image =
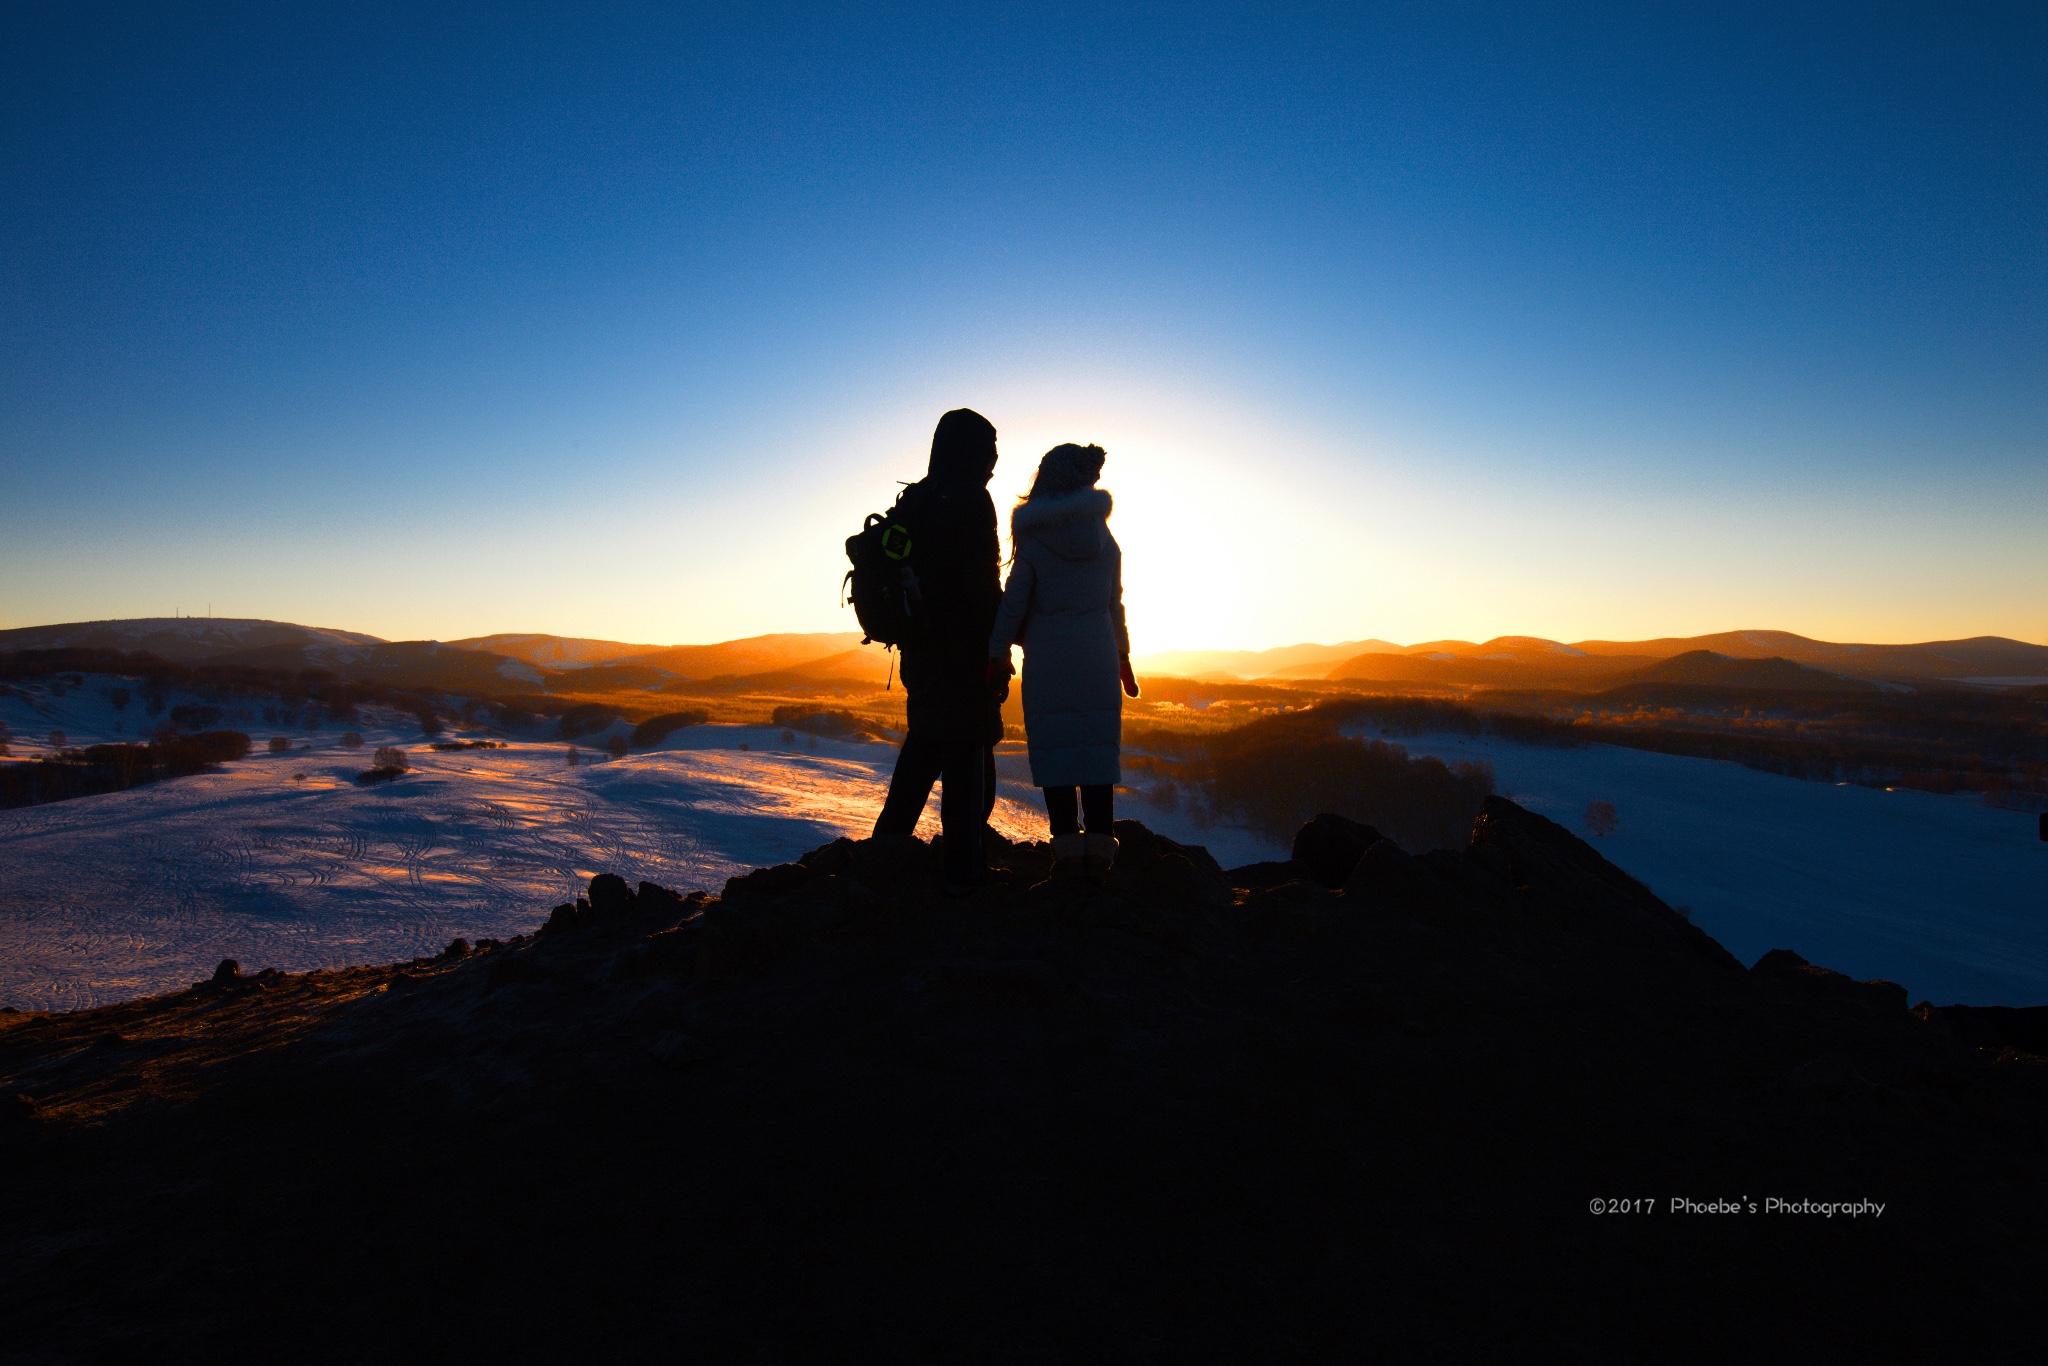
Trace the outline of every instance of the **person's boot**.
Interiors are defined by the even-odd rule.
[[[1093,881],[1103,882],[1113,866],[1118,850],[1118,843],[1112,835],[1089,833],[1084,835],[1084,874]]]
[[[1087,839],[1085,835],[1077,833],[1068,835],[1055,835],[1051,840],[1054,857],[1052,877],[1057,878],[1075,877],[1084,874],[1086,866]]]

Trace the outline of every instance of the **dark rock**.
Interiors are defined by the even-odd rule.
[[[1417,863],[1429,870],[1471,911],[1488,913],[1498,918],[1519,918],[1520,910],[1512,885],[1483,862],[1451,850],[1435,850],[1417,857]]]
[[[601,873],[591,878],[587,900],[592,911],[599,919],[617,919],[629,916],[634,908],[634,894],[622,877],[609,873]]]
[[[1540,920],[1639,947],[1703,957],[1722,967],[1739,971],[1743,966],[1716,941],[1656,897],[1647,887],[1613,864],[1567,829],[1500,796],[1486,798],[1476,821],[1467,858],[1514,889],[1520,905]]]
[[[1355,864],[1342,889],[1345,899],[1377,913],[1407,915],[1427,914],[1440,909],[1449,898],[1449,891],[1427,865],[1407,854],[1393,840],[1381,839],[1368,848]]]
[[[791,932],[799,937],[812,937],[836,928],[850,918],[853,912],[854,884],[850,879],[833,875],[813,877],[789,893],[782,903]]]
[[[117,1047],[128,1043],[130,1039],[116,1031],[107,1031],[97,1036],[93,1041],[94,1047]]]
[[[1228,870],[1223,874],[1229,885],[1240,890],[1253,891],[1276,887],[1312,876],[1307,867],[1290,859],[1286,861],[1259,862]]]
[[[789,863],[761,869],[727,880],[722,898],[727,902],[744,901],[773,901],[809,881],[813,876],[813,870],[800,863]]]
[[[576,928],[579,918],[577,905],[570,903],[563,903],[553,908],[547,921],[542,928],[544,932],[553,933],[565,932]]]
[[[231,959],[222,961],[217,967],[211,979],[216,984],[230,984],[241,980],[241,971],[238,961]]]
[[[534,983],[544,980],[544,974],[531,958],[524,955],[511,955],[492,958],[485,976],[487,993],[505,987],[519,984]]]
[[[1177,854],[1189,860],[1200,872],[1227,887],[1221,867],[1204,846],[1181,844],[1154,832],[1137,820],[1119,820],[1114,823],[1113,832],[1119,843],[1118,862],[1142,866],[1151,860],[1169,854]]]
[[[20,1092],[0,1092],[0,1131],[26,1127],[34,1123],[38,1116],[40,1107],[32,1097]]]
[[[686,909],[686,899],[671,889],[644,880],[638,883],[635,899],[636,908],[640,914],[657,913],[680,913]]]
[[[673,972],[677,971],[692,972],[696,969],[701,930],[694,923],[651,934],[646,941],[647,950],[643,963],[648,970]]]
[[[2008,1047],[2027,1053],[2048,1057],[2048,1006],[2022,1007],[1976,1007],[1961,1005],[1938,1007],[1924,1002],[1913,1011],[1922,1018],[1940,1023],[1958,1040],[1975,1047],[2001,1048]]]
[[[1840,1054],[1827,1054],[1789,1070],[1779,1078],[1781,1084],[1796,1090],[1840,1096],[1869,1092],[1875,1089],[1856,1067],[1852,1059]]]
[[[1753,976],[1775,987],[1792,991],[1809,1000],[1870,1010],[1887,1015],[1903,1016],[1907,1012],[1908,998],[1905,988],[1899,984],[1883,980],[1859,981],[1839,972],[1812,964],[1791,950],[1775,949],[1764,954],[1750,970]]]
[[[1343,899],[1317,882],[1298,877],[1292,880],[1254,891],[1238,908],[1234,919],[1261,929],[1300,934],[1315,934],[1335,923],[1343,912]]]
[[[1292,849],[1292,861],[1307,870],[1307,875],[1331,890],[1342,887],[1363,854],[1383,838],[1375,828],[1333,813],[1323,813],[1316,816],[1297,832]]]
[[[853,876],[873,886],[887,886],[908,880],[922,878],[936,866],[932,847],[913,837],[893,839],[879,837],[859,842],[853,851],[851,869]]]
[[[856,847],[856,841],[842,837],[829,844],[812,850],[801,856],[798,862],[818,874],[844,875],[852,868]]]
[[[1006,869],[1027,885],[1039,882],[1050,876],[1054,860],[1049,842],[1013,842],[991,829],[985,835],[985,852],[988,865],[993,869]]]
[[[443,957],[452,959],[468,955],[471,951],[471,946],[465,938],[457,937],[450,942],[443,952]]]
[[[1181,852],[1164,852],[1146,864],[1123,868],[1121,875],[1113,875],[1112,881],[1117,888],[1141,899],[1179,911],[1190,909],[1217,910],[1232,904],[1231,889],[1218,872],[1202,867]]]
[[[1057,1002],[1069,994],[1069,987],[1053,965],[1040,959],[1012,960],[964,960],[934,964],[924,970],[925,981],[942,1001],[973,1009],[1012,1009],[1029,1008]]]
[[[672,1070],[679,1070],[714,1057],[716,1052],[703,1042],[688,1034],[671,1030],[656,1034],[648,1045],[648,1054],[658,1064]]]

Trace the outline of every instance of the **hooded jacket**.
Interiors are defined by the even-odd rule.
[[[913,560],[934,637],[902,651],[901,672],[906,692],[906,725],[910,731],[942,742],[993,745],[1003,734],[999,706],[986,685],[984,645],[1001,597],[1000,554],[995,508],[985,486],[995,463],[995,428],[976,412],[961,408],[944,414],[935,431],[926,478],[906,490],[899,506],[912,529],[915,542]]]
[[[989,642],[990,657],[1007,658],[1011,644],[1023,644],[1022,697],[1033,783],[1042,787],[1113,784],[1120,780],[1121,685],[1118,666],[1129,645],[1121,588],[1121,551],[1107,525],[1114,504],[1107,490],[1092,488],[1022,503],[1012,513],[1013,564]]]

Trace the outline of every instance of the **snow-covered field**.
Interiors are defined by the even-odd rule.
[[[505,937],[530,930],[600,870],[687,890],[718,887],[732,873],[789,859],[838,835],[864,836],[886,788],[894,746],[817,740],[764,727],[699,726],[674,733],[661,748],[599,763],[605,735],[580,740],[574,767],[560,741],[518,740],[509,749],[433,752],[410,716],[365,713],[362,749],[342,749],[340,728],[282,729],[247,707],[222,721],[253,736],[255,753],[225,770],[112,794],[0,813],[0,1005],[65,1009],[178,987],[206,975],[221,958],[288,969],[393,961],[440,950],[452,937]],[[2035,839],[2035,818],[1964,799],[1797,782],[1727,764],[1607,747],[1553,750],[1455,734],[1395,738],[1415,753],[1492,762],[1504,793],[1578,831],[1589,800],[1614,803],[1619,828],[1593,843],[1746,960],[1778,946],[1859,977],[1886,977],[1940,1003],[2048,1004],[2048,846]],[[100,686],[0,698],[17,758],[44,751],[55,728],[73,745],[134,737],[150,725],[134,703],[117,713]],[[1287,854],[1238,829],[1197,829],[1187,817],[1126,796],[1118,809],[1181,841],[1206,844],[1226,867]],[[1010,836],[1042,838],[1045,820],[1021,753],[1004,753],[996,826]],[[351,783],[380,744],[402,744],[415,771],[396,782],[365,789]],[[296,748],[273,756],[264,745],[279,733]]]
[[[503,937],[529,931],[601,870],[682,889],[718,889],[731,874],[787,860],[840,835],[866,836],[883,797],[895,750],[884,743],[840,743],[764,727],[699,726],[676,732],[660,748],[600,762],[607,733],[578,740],[574,767],[562,742],[515,742],[507,749],[434,752],[411,717],[364,715],[362,749],[342,749],[340,727],[284,732],[247,707],[221,722],[252,735],[255,752],[220,771],[109,794],[0,813],[0,1004],[39,1009],[72,1008],[180,987],[209,974],[221,958],[291,970],[393,961],[440,950],[453,938]],[[0,700],[16,758],[46,752],[52,728],[74,745],[133,738],[146,727],[134,704],[119,714],[91,687]],[[996,827],[1010,836],[1044,838],[1044,816],[1020,754],[1003,754]],[[1210,842],[1227,862],[1285,856],[1241,832],[1199,832],[1134,800],[1127,811],[1182,839]],[[402,744],[414,771],[395,782],[360,789],[351,781],[381,744]],[[273,756],[264,747],[274,733],[308,747]],[[935,799],[920,833],[937,832]]]
[[[1460,735],[1386,736],[1416,755],[1492,762],[1503,794],[1571,828],[1674,905],[1690,907],[1694,920],[1746,963],[1779,946],[1861,979],[1883,978],[1903,983],[1916,1002],[2048,1005],[2048,844],[2038,840],[2036,815],[1990,808],[1977,799],[1806,782],[1735,765],[1608,746],[1556,749]],[[1620,820],[1613,832],[1597,839],[1584,830],[1585,807],[1593,800],[1612,802]]]

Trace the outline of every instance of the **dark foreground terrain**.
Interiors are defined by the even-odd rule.
[[[537,935],[397,966],[295,976],[223,974],[184,993],[74,1014],[0,1016],[0,1356],[10,1361],[340,1360],[1274,1362],[1720,1357],[1974,1361],[2034,1359],[2043,1329],[2048,1083],[2032,1012],[1909,1012],[1903,993],[1772,956],[1750,971],[1560,826],[1490,798],[1467,851],[1412,859],[1361,829],[1318,819],[1287,863],[1233,873],[1125,823],[1125,859],[1107,889],[1048,882],[1044,847],[1005,847],[999,882],[965,903],[933,896],[927,847],[837,844],[704,898],[603,878]],[[1864,1214],[1766,1213],[1768,1200],[1882,1203]]]

